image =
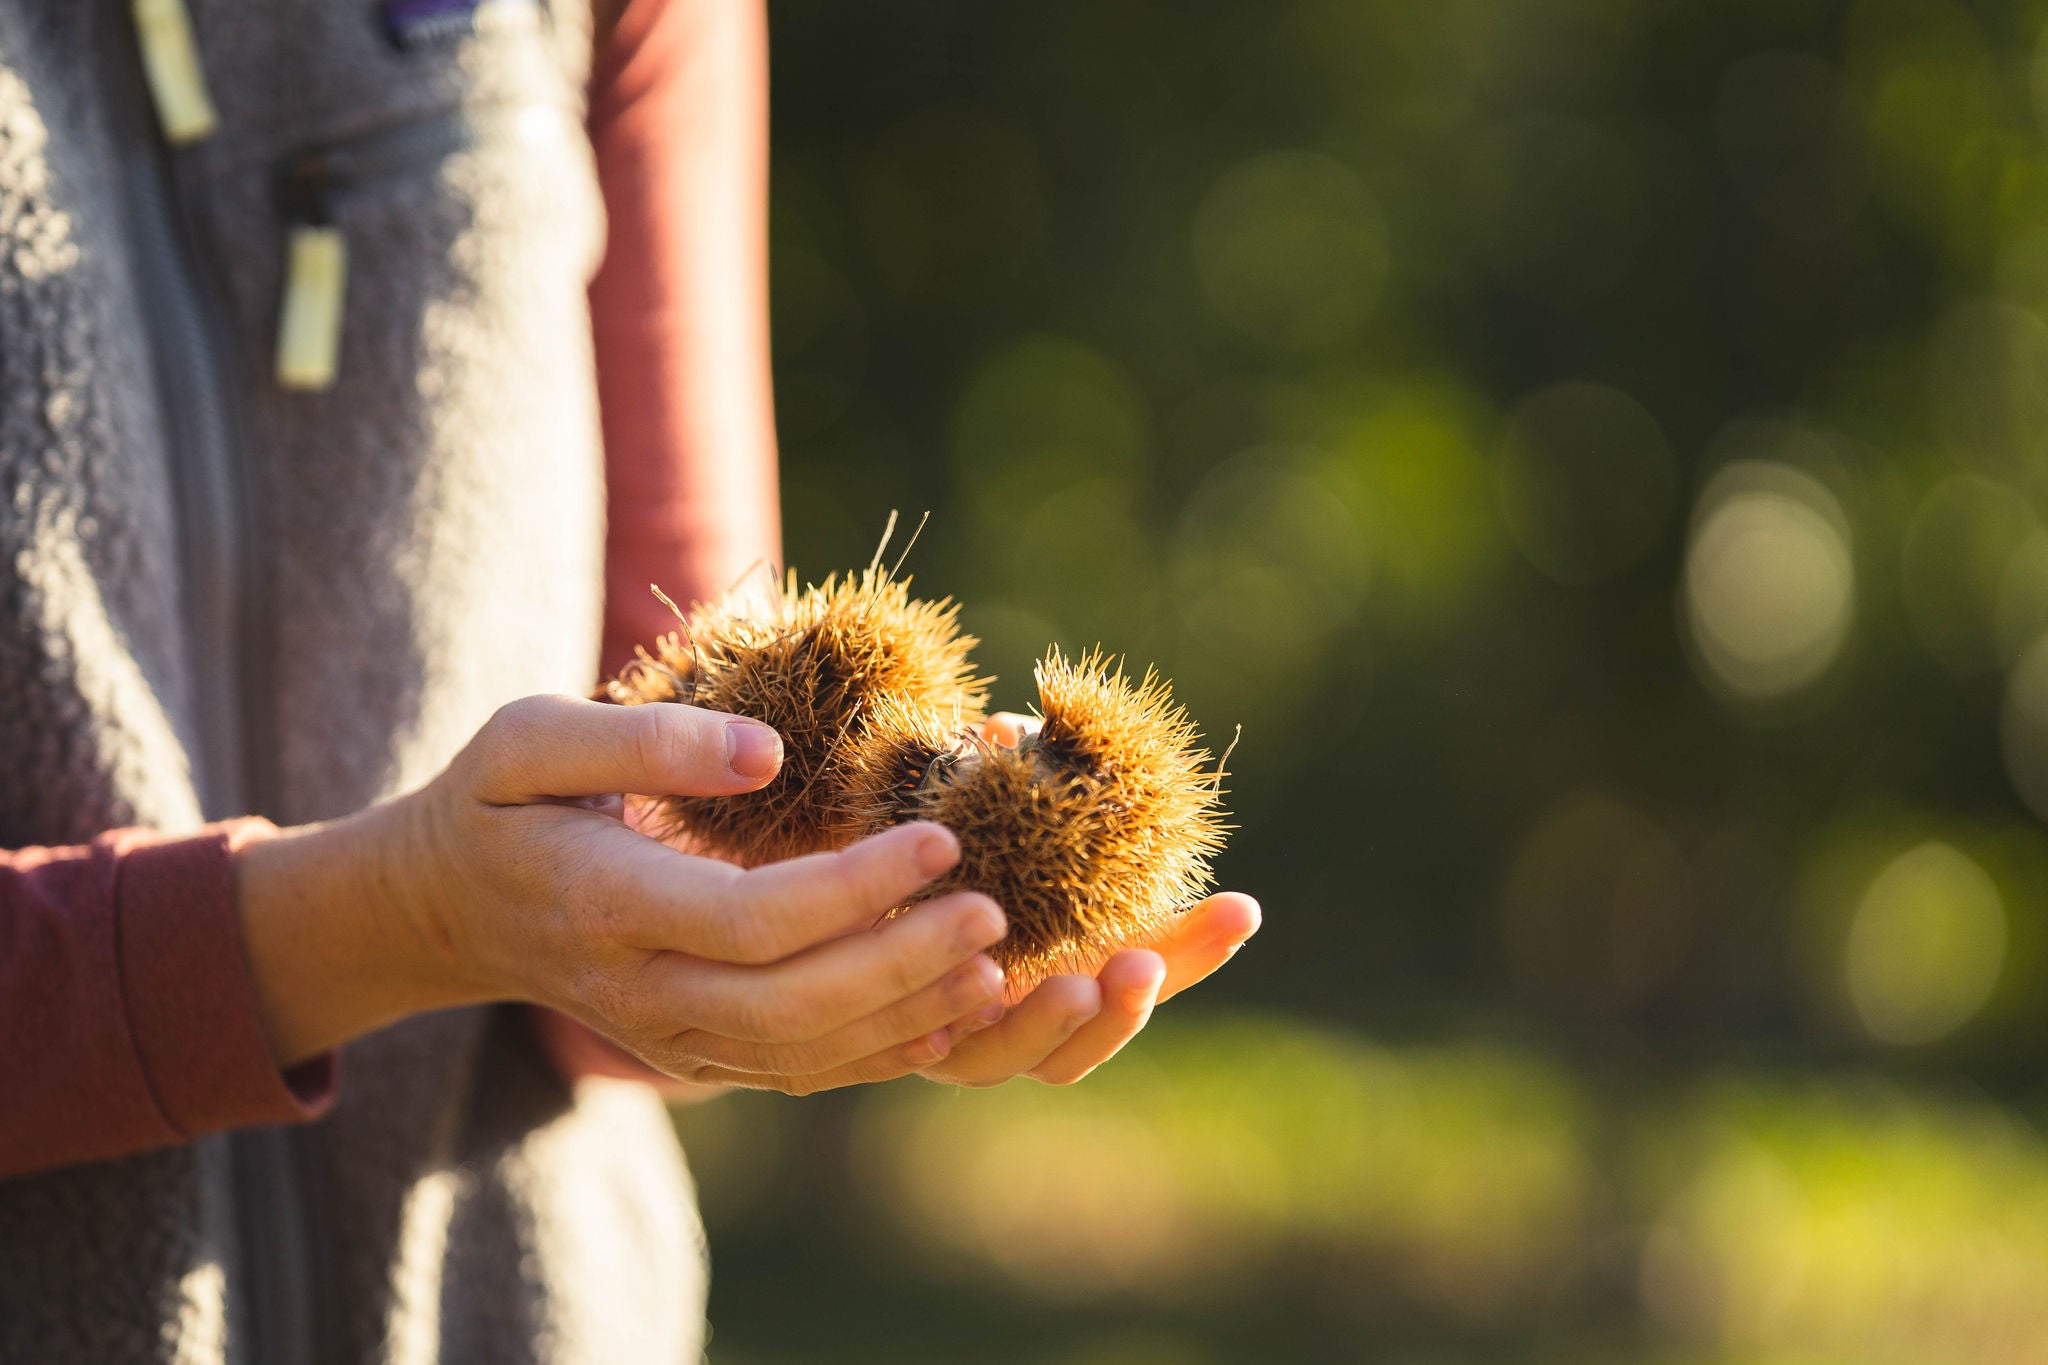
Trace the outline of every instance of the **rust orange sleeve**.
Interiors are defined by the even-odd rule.
[[[590,128],[609,224],[606,256],[589,290],[608,475],[607,609],[602,666],[607,675],[674,622],[647,590],[652,581],[683,603],[719,592],[759,562],[781,558],[767,306],[767,37],[763,0],[628,0],[600,56],[591,81]]]

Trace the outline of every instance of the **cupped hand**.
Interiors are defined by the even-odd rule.
[[[725,795],[761,787],[779,767],[780,742],[758,723],[673,703],[621,708],[562,697],[534,697],[504,707],[440,776],[416,793],[333,825],[289,832],[255,847],[239,870],[244,924],[274,1051],[288,1064],[409,1012],[472,1001],[513,998],[550,1006],[594,1028],[663,1072],[686,1080],[801,1091],[901,1075],[943,1058],[952,1047],[951,1023],[1001,998],[1001,975],[984,951],[1003,936],[1004,918],[985,896],[956,892],[888,917],[959,858],[955,837],[933,824],[904,825],[837,851],[746,870],[672,849],[622,823],[619,791]]]

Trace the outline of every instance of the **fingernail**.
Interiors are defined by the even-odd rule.
[[[963,1015],[972,1009],[981,1009],[1000,989],[1004,974],[986,958],[978,958],[953,974],[946,984],[946,1008],[958,1015]],[[996,980],[992,987],[988,982],[992,975]]]
[[[954,1021],[948,1028],[949,1037],[954,1044],[999,1022],[1005,1011],[1000,1001]]]
[[[749,720],[733,720],[725,728],[726,751],[728,767],[735,775],[750,779],[764,779],[773,776],[780,768],[783,757],[783,745],[780,735],[771,727]]]
[[[952,1039],[948,1031],[942,1029],[929,1034],[911,1045],[911,1055],[918,1065],[924,1065],[944,1058],[951,1051]]]
[[[957,838],[948,830],[941,826],[933,826],[921,836],[916,852],[917,865],[924,877],[933,878],[951,869],[959,860],[960,850]]]
[[[991,946],[1001,940],[1007,932],[1007,924],[1003,915],[991,904],[983,903],[973,907],[972,912],[963,917],[956,938],[956,947],[965,952],[974,952]]]
[[[1163,962],[1158,970],[1150,974],[1141,982],[1126,989],[1124,999],[1127,1008],[1135,1011],[1147,1007],[1163,988],[1167,973]]]
[[[1003,979],[1000,967],[987,957],[981,957],[968,965],[956,978],[956,985],[950,1005],[963,1014],[992,1000],[999,1002]]]
[[[1257,902],[1253,900],[1252,905],[1253,914],[1251,928],[1245,936],[1246,940],[1257,933],[1262,924],[1262,911]],[[1219,933],[1211,936],[1218,940],[1235,936]],[[1240,946],[1243,940],[1239,940]]]

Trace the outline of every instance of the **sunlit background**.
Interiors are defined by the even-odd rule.
[[[1268,927],[1228,972],[1168,1009],[1132,1052],[1079,1088],[959,1093],[916,1082],[800,1102],[741,1095],[680,1115],[716,1246],[714,1365],[1268,1365],[1272,1362],[1921,1365],[2048,1361],[2048,274],[2048,3],[2034,0],[1050,0],[775,0],[774,318],[790,557],[817,573],[864,562],[890,508],[934,512],[910,565],[924,591],[961,597],[1003,703],[1022,708],[1036,651],[1100,643],[1161,667],[1214,736],[1242,723],[1224,882],[1262,897]]]

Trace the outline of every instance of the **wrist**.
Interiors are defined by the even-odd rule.
[[[413,796],[331,822],[289,829],[245,847],[236,854],[236,903],[267,1036],[279,1065],[290,1066],[413,1013],[462,1004],[488,996],[452,969],[452,958],[421,919],[420,906],[431,903],[419,852],[424,843]]]
[[[430,786],[378,805],[348,818],[361,855],[352,862],[356,894],[385,962],[383,970],[394,980],[416,982],[420,989],[459,1004],[491,996],[467,964],[450,920],[461,878],[451,874],[443,851],[448,846],[436,790]]]

